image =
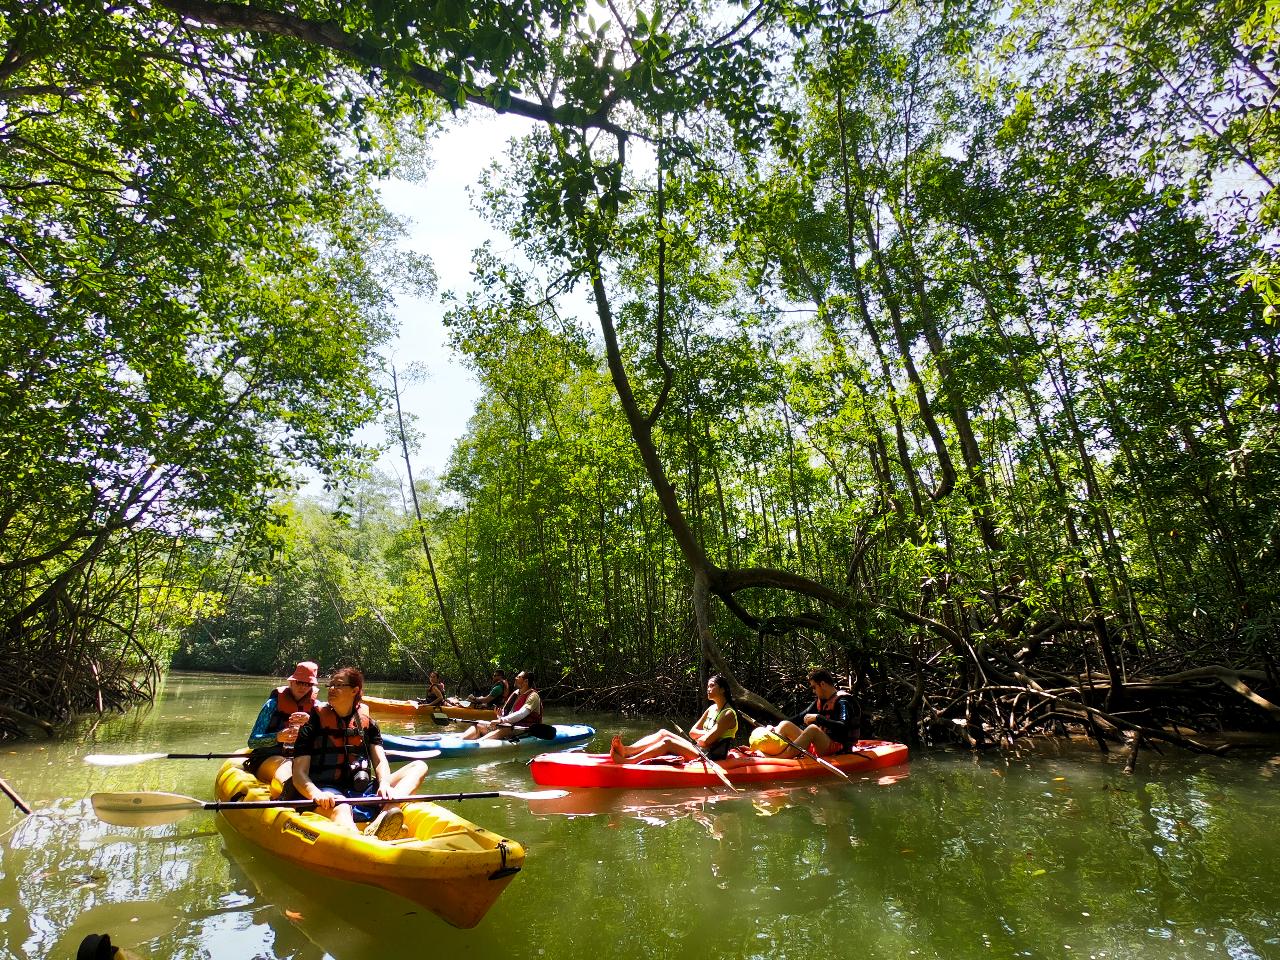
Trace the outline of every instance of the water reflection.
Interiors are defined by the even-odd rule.
[[[296,872],[203,814],[148,831],[108,827],[93,819],[84,798],[94,790],[162,789],[208,798],[218,761],[162,761],[126,768],[87,767],[79,761],[86,753],[217,750],[239,745],[270,683],[262,680],[175,677],[154,709],[85,726],[86,739],[6,747],[4,775],[39,811],[33,818],[1,817],[0,892],[0,957],[71,957],[85,933],[110,932],[114,941],[148,958],[367,960],[429,952],[465,956],[644,958],[804,958],[847,952],[868,960],[958,960],[999,957],[1280,960],[1280,791],[1280,756],[1258,751],[1224,759],[1151,754],[1134,777],[1124,776],[1118,759],[1060,744],[1003,758],[923,750],[885,782],[813,783],[738,791],[575,791],[559,802],[471,801],[459,809],[470,819],[527,845],[527,866],[476,930],[459,931],[388,893]],[[477,763],[433,761],[429,785],[444,790],[531,789],[522,757]],[[608,717],[591,717],[597,728],[640,734]]]
[[[209,877],[205,869],[207,848],[218,842],[216,832],[175,825],[143,833],[105,826],[94,818],[86,800],[45,809],[21,822],[2,851],[4,877],[12,879],[14,891],[6,927],[14,946],[31,957],[72,957],[85,934],[110,932],[116,945],[127,946],[171,940],[179,930],[225,910],[216,877]],[[180,894],[181,908],[175,904],[175,896]]]

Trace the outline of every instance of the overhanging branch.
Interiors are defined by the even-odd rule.
[[[454,110],[462,106],[458,96],[458,80],[420,63],[412,63],[407,68],[386,63],[384,48],[346,31],[334,21],[317,21],[294,15],[245,5],[201,0],[158,0],[161,6],[200,26],[291,38],[331,50],[364,66],[382,70],[389,75],[410,82],[442,99]],[[593,112],[570,106],[548,106],[513,96],[501,85],[489,85],[466,99],[478,101],[500,113],[511,113],[548,124],[601,129],[623,139],[630,135],[628,131],[607,120],[607,105]]]

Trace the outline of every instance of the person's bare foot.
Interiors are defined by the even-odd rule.
[[[625,763],[627,758],[622,740],[619,735],[615,735],[611,741],[610,752],[610,758],[613,763]]]

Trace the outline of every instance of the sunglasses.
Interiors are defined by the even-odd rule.
[[[334,682],[332,681],[327,683],[327,687],[331,689],[352,688],[355,685],[342,682]]]

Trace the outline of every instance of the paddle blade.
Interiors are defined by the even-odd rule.
[[[402,761],[423,760],[428,760],[441,756],[441,751],[435,749],[416,751],[400,751],[392,749],[384,749],[389,760],[398,762]]]
[[[558,799],[568,795],[568,791],[564,790],[551,789],[547,790],[525,792],[503,791],[499,791],[500,796],[530,801],[537,800],[545,800]]]
[[[94,793],[90,799],[96,816],[104,822],[120,826],[141,827],[163,825],[179,821],[192,812],[204,809],[204,802],[186,796],[159,792],[146,792],[126,793]]]
[[[112,767],[131,765],[166,758],[167,754],[161,753],[149,753],[145,754],[116,755],[104,754],[87,755],[83,758],[86,763],[97,766]]]

